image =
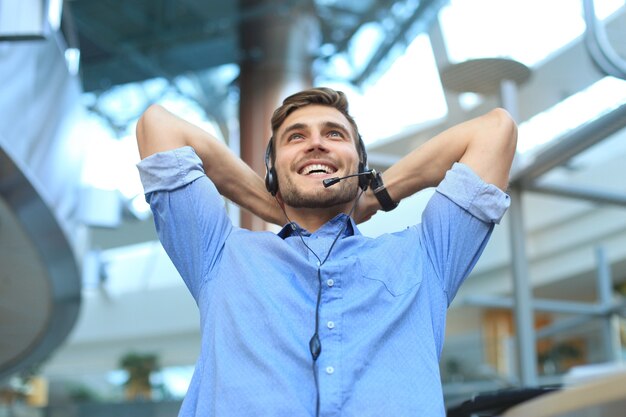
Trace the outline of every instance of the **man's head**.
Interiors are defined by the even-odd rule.
[[[356,173],[361,162],[365,165],[366,159],[356,124],[348,111],[348,101],[343,93],[327,88],[315,88],[298,93],[286,98],[281,106],[274,113],[271,121],[272,133],[267,155],[268,171],[271,179],[268,189],[279,192],[285,204],[291,207],[321,208],[344,204],[353,200],[357,191],[356,181],[348,180],[326,189],[322,185],[323,179],[335,176],[343,176]]]

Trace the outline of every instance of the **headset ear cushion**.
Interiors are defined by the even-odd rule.
[[[265,163],[266,171],[265,180],[265,184],[267,191],[271,193],[272,197],[276,195],[278,190],[278,183],[275,169],[272,166],[270,169],[270,162],[272,150],[273,142],[273,138],[270,138],[267,145],[265,155]]]
[[[364,191],[367,189],[370,181],[370,176],[368,175],[360,175],[359,178],[359,187]],[[367,167],[360,161],[358,165],[358,173],[363,173],[367,171]]]
[[[359,156],[360,158],[358,166],[358,174],[363,173],[370,170],[367,164],[367,152],[364,143],[360,134],[358,136],[358,140]],[[370,183],[370,175],[359,175],[359,187],[364,191],[367,189]]]
[[[276,195],[278,190],[278,186],[275,169],[272,167],[266,172],[265,183],[267,190],[271,193],[272,197]]]
[[[265,184],[267,191],[271,193],[271,173],[268,171],[266,171],[265,178]]]

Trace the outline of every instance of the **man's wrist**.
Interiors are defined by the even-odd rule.
[[[391,211],[397,207],[398,203],[393,200],[386,189],[381,174],[373,170],[372,177],[370,183],[373,193],[380,205],[383,211]]]

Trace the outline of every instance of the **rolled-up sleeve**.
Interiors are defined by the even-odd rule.
[[[142,184],[146,195],[154,191],[170,191],[183,186],[205,175],[201,162],[192,147],[183,147],[173,150],[154,154],[146,158],[137,164]]]
[[[494,185],[486,183],[466,165],[461,163],[455,163],[450,171],[448,171],[444,179],[437,188],[437,192],[441,193],[479,219],[487,223],[499,223],[510,204],[510,200],[509,196]]]
[[[510,204],[510,197],[494,185],[486,183],[466,165],[457,162],[447,173],[429,202],[422,216],[421,233],[421,243],[436,274],[450,303],[462,283],[476,264],[488,241],[495,223],[499,223]]]
[[[196,300],[200,289],[210,277],[210,272],[217,262],[225,241],[233,227],[224,209],[224,201],[211,181],[206,176],[200,159],[191,146],[154,154],[144,159],[137,165],[146,196],[146,201],[150,204],[158,236],[164,248]]]

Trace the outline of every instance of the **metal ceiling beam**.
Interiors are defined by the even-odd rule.
[[[603,191],[587,188],[572,186],[553,184],[528,184],[524,189],[529,191],[552,195],[589,201],[602,204],[609,204],[621,206],[626,206],[626,194],[607,191]]]
[[[519,186],[524,187],[532,185],[537,178],[556,167],[563,165],[572,158],[605,139],[611,135],[626,127],[626,103],[614,110],[555,140],[553,145],[536,156],[532,162],[518,169],[512,174],[510,182],[511,186]]]
[[[239,24],[252,21],[265,16],[274,16],[285,12],[292,8],[292,4],[276,3],[249,6],[239,10],[234,9],[233,12],[226,15],[208,17],[206,14],[198,12],[198,7],[193,7],[194,12],[208,19],[193,23],[189,22],[181,22],[177,25],[173,25],[169,28],[161,28],[157,37],[153,32],[148,33],[144,36],[132,39],[127,39],[124,41],[132,47],[142,49],[154,46],[175,45],[195,40],[211,40],[219,37],[225,34],[236,33]]]
[[[536,335],[537,339],[543,339],[553,337],[558,334],[562,334],[567,331],[578,328],[585,324],[597,318],[595,316],[583,314],[556,321],[537,330]]]
[[[376,20],[376,15],[381,9],[374,4],[371,4],[367,11],[359,16],[357,15],[359,19],[359,23],[353,27],[350,33],[346,34],[343,39],[335,43],[336,49],[338,53],[347,51],[350,41],[361,27],[368,22]],[[328,6],[329,11],[339,13],[350,13],[350,11],[344,9],[338,10],[334,10],[337,8],[332,6]],[[326,23],[323,20],[322,23]]]
[[[410,29],[418,27],[417,32],[423,32],[427,31],[433,19],[435,19],[439,10],[449,1],[446,0],[424,0],[419,2],[419,6],[415,10],[398,28],[393,36],[384,40],[372,57],[363,71],[352,80],[354,84],[359,85],[363,84],[367,78],[371,76],[389,54],[393,47],[404,41],[407,33]]]
[[[626,80],[626,61],[614,50],[609,41],[603,26],[598,20],[594,8],[594,0],[583,0],[584,17],[586,25],[585,38],[587,49],[595,65],[605,74]]]
[[[143,55],[140,51],[126,43],[106,35],[111,32],[97,20],[85,21],[81,19],[77,19],[77,25],[81,33],[101,48],[113,55],[122,55],[142,70],[145,71],[145,78],[162,77],[168,79],[172,79],[173,75],[168,73],[160,67],[157,63]]]
[[[538,311],[565,314],[581,314],[598,317],[602,317],[622,309],[625,303],[621,302],[617,302],[607,305],[598,303],[580,302],[533,298],[531,303],[533,310]],[[515,299],[510,297],[490,296],[468,296],[462,300],[463,305],[467,305],[494,308],[513,309],[515,306]]]

